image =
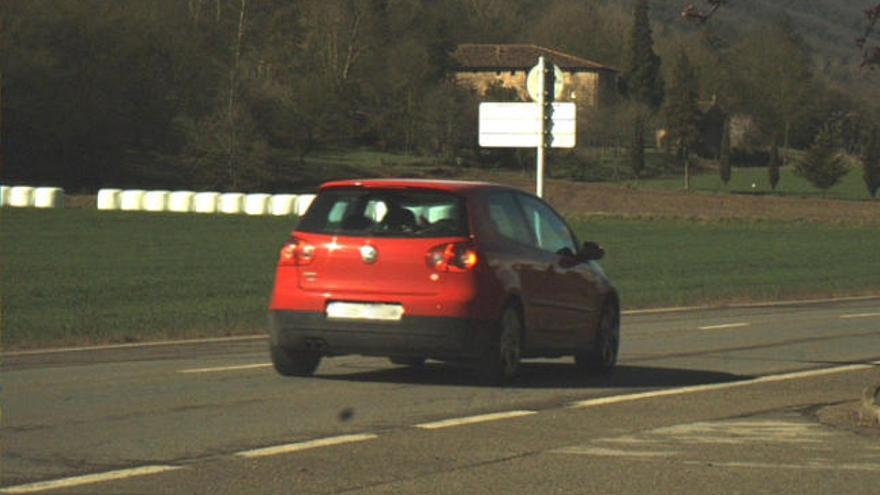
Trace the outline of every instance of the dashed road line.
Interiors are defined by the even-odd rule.
[[[378,434],[364,433],[362,434],[354,434],[329,437],[306,441],[249,450],[238,452],[233,455],[248,458],[262,457],[303,451],[318,448],[366,441],[378,438]]]
[[[257,364],[236,365],[220,367],[195,368],[178,370],[178,373],[191,374],[205,373],[246,370],[271,367],[272,363],[255,363]]]
[[[714,330],[727,329],[747,327],[750,326],[750,323],[741,322],[739,323],[734,323],[713,325],[703,326],[698,327],[699,330]]]
[[[867,318],[880,317],[880,312],[876,312],[874,313],[868,313],[848,314],[840,315],[840,319],[848,319]]]
[[[480,423],[520,417],[536,414],[538,411],[522,410],[509,411],[450,419],[413,425],[417,428],[431,430]]]
[[[5,494],[23,494],[78,486],[153,474],[182,469],[180,466],[156,465],[139,467],[65,478],[31,483],[8,487],[0,488],[0,493]]]

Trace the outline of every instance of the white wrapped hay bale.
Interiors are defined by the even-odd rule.
[[[151,212],[162,212],[167,210],[169,191],[163,190],[146,191],[143,200],[143,210]]]
[[[39,208],[63,208],[64,200],[64,193],[62,189],[57,187],[39,187],[34,190],[34,207]]]
[[[293,214],[297,196],[290,194],[274,194],[269,200],[269,210],[271,215],[278,216],[285,216]]]
[[[310,206],[316,195],[314,194],[306,194],[302,195],[299,195],[296,199],[295,211],[296,215],[300,216],[304,215]]]
[[[218,208],[221,213],[230,214],[241,214],[243,211],[244,197],[246,196],[242,193],[225,193],[220,195]]]
[[[9,189],[9,194],[8,205],[14,207],[33,207],[33,200],[34,188],[29,186],[14,186]]]
[[[116,210],[120,209],[120,196],[122,191],[120,189],[110,188],[99,190],[97,196],[97,210]]]
[[[145,191],[143,190],[136,189],[134,190],[125,190],[121,191],[119,198],[120,209],[124,211],[141,211],[143,207],[143,202]]]
[[[216,213],[218,210],[218,205],[220,194],[219,192],[200,192],[195,194],[193,201],[193,210],[197,213]]]
[[[7,186],[0,186],[0,207],[5,206],[8,204],[9,187]]]
[[[244,212],[248,215],[266,215],[268,212],[268,206],[270,195],[263,193],[253,193],[245,196],[244,203]]]
[[[185,213],[194,211],[194,201],[196,193],[192,191],[174,191],[169,194],[168,199],[168,206],[167,210],[171,212]]]

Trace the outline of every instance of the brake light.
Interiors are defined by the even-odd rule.
[[[478,256],[476,251],[473,246],[468,243],[450,243],[437,246],[429,250],[426,256],[427,265],[431,268],[440,271],[460,272],[472,270],[476,265],[478,261]]]
[[[315,246],[295,237],[293,237],[282,246],[279,255],[279,266],[300,266],[310,264],[314,256]]]

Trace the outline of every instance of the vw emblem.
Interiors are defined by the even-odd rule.
[[[377,259],[378,253],[375,247],[369,245],[365,245],[360,248],[360,252],[362,260],[366,263],[370,264],[374,263]]]

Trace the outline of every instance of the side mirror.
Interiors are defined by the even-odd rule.
[[[591,241],[588,241],[583,244],[578,254],[578,258],[583,261],[599,260],[603,258],[605,254],[604,250],[601,246],[596,243]]]

